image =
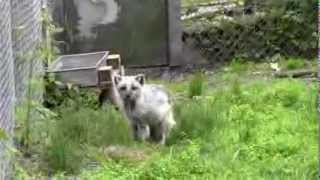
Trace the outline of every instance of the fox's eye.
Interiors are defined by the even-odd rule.
[[[122,86],[118,89],[120,89],[120,91],[125,91],[126,90],[126,86]]]
[[[132,90],[134,91],[138,89],[138,87],[134,86],[132,86]]]

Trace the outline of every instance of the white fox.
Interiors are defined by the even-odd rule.
[[[168,94],[162,86],[156,85],[151,85],[145,84],[145,80],[144,75],[130,76],[122,76],[116,75],[114,78],[114,83],[118,92],[123,105],[123,109],[132,126],[134,138],[137,140],[145,140],[149,139],[157,143],[164,145],[167,137],[169,136],[170,130],[174,127],[175,123],[172,110],[172,105]]]

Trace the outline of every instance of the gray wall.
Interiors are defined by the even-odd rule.
[[[129,0],[57,0],[54,9],[56,20],[65,27],[65,32],[60,38],[66,41],[67,45],[64,48],[66,54],[89,52],[105,50],[109,50],[113,53],[117,53],[121,54],[124,64],[133,67],[178,65],[183,64],[183,58],[181,58],[181,48],[180,4],[180,0],[141,0],[137,1]]]

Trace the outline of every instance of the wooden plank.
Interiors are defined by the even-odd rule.
[[[102,66],[97,68],[97,86],[101,89],[103,89],[108,88],[112,86],[112,74],[113,68],[110,66]]]
[[[107,66],[112,66],[113,69],[120,69],[121,67],[121,59],[119,54],[112,54],[108,56],[107,59],[106,64],[107,62]]]

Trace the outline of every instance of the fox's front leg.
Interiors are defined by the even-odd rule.
[[[153,142],[163,145],[165,145],[166,137],[166,124],[164,123],[160,123],[151,127],[150,128],[150,137]]]
[[[132,127],[134,140],[139,141],[144,141],[148,139],[150,135],[150,130],[148,125],[142,124],[137,122],[133,122],[135,123],[132,123]]]

